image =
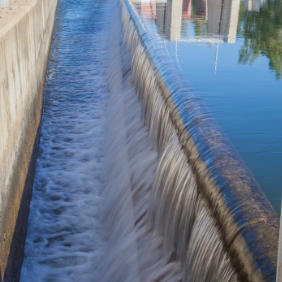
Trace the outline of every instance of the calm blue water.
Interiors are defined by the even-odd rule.
[[[108,93],[106,69],[107,61],[107,47],[108,9],[106,1],[94,0],[59,0],[49,64],[46,80],[44,108],[39,149],[28,230],[25,248],[25,258],[21,274],[21,281],[61,281],[92,281],[96,279],[97,267],[103,247],[103,240],[100,235],[101,228],[99,219],[100,213],[99,206],[103,187],[102,170],[102,164],[104,156],[105,120],[106,102]]]
[[[132,0],[148,28],[157,41],[161,42],[189,88],[202,98],[234,145],[253,174],[277,212],[280,210],[282,183],[282,37],[282,0],[224,0],[180,0],[166,1]]]

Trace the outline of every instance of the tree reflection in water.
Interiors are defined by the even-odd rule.
[[[269,68],[276,72],[276,78],[280,79],[282,75],[282,0],[266,0],[264,4],[260,7],[259,11],[248,11],[241,5],[239,18],[238,35],[244,36],[244,43],[239,52],[239,63],[245,64],[247,63],[252,64],[256,59],[260,55],[266,56],[269,60]]]

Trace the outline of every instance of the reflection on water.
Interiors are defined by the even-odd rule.
[[[230,43],[235,43],[239,12],[240,0],[166,0],[163,1],[149,2],[136,2],[142,14],[147,17],[151,17],[155,20],[159,33],[170,40],[177,41],[181,39],[181,31],[184,29],[182,25],[190,21],[195,22],[195,34],[197,37],[202,36],[197,40],[204,41],[217,41],[219,37],[223,41]]]
[[[265,2],[261,1],[257,1],[262,5],[258,9],[259,5],[249,5],[249,3],[245,3],[245,10],[241,8],[240,15],[240,25],[238,28],[238,32],[244,39],[244,44],[240,50],[239,62],[244,64],[248,63],[251,64],[261,55],[266,56],[269,61],[269,68],[275,71],[277,80],[281,78],[282,70],[282,2],[279,0],[274,1],[266,0]],[[247,12],[251,9],[257,12]]]
[[[276,78],[280,79],[282,70],[282,58],[281,54],[282,46],[282,6],[280,0],[218,0],[133,0],[140,13],[146,18],[154,20],[160,35],[164,38],[174,41],[189,41],[206,42],[211,44],[216,43],[236,43],[236,36],[242,36],[245,40],[244,44],[240,50],[239,57],[239,62],[243,64],[249,63],[252,64],[260,54],[269,58],[269,67],[276,72]],[[192,30],[187,27],[190,25],[194,26]],[[186,33],[188,28],[191,33]]]
[[[163,45],[175,66],[180,70],[180,74],[190,88],[203,99],[246,163],[251,170],[277,212],[279,212],[280,206],[282,179],[282,79],[280,79],[282,72],[282,0],[132,0],[135,6],[148,30],[158,43]]]
[[[244,0],[244,5],[246,10],[251,11],[259,11],[260,7],[262,6],[265,1],[266,0]]]

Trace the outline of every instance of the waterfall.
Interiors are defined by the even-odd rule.
[[[60,2],[46,82],[44,109],[41,128],[40,144],[29,221],[29,228],[25,248],[25,258],[21,275],[21,281],[51,281],[148,282],[166,281],[177,282],[275,281],[277,258],[279,219],[253,177],[223,132],[199,98],[184,85],[163,49],[152,37],[128,0],[112,1],[85,0],[79,3],[65,0]],[[105,42],[109,32],[108,51]]]
[[[109,70],[110,92],[108,106],[108,127],[107,158],[105,172],[106,185],[104,193],[104,201],[102,205],[104,209],[103,220],[105,237],[107,241],[107,247],[101,261],[100,276],[96,281],[158,281],[164,277],[173,281],[181,281],[180,264],[171,259],[171,255],[164,255],[162,245],[162,239],[154,233],[148,230],[146,224],[152,187],[159,156],[152,143],[148,138],[148,132],[141,117],[141,108],[133,86],[131,82],[131,71],[130,58],[123,41],[121,25],[114,24],[110,34],[111,42],[109,51],[111,64]],[[113,9],[117,14],[114,19],[118,16],[118,7]]]
[[[108,109],[108,127],[107,158],[105,171],[106,187],[104,192],[103,209],[104,234],[107,244],[99,271],[99,281],[275,281],[277,254],[279,221],[276,214],[253,177],[224,134],[200,100],[184,86],[163,51],[150,37],[128,0],[121,0],[120,5],[113,8],[109,52],[109,73],[110,91]],[[121,16],[122,24],[118,20]]]

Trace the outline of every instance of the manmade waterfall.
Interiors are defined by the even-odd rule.
[[[38,158],[26,247],[26,256],[22,271],[21,281],[97,281],[102,282],[129,281],[173,281],[275,281],[278,244],[279,219],[253,177],[227,138],[200,99],[185,87],[163,49],[155,43],[148,33],[128,0],[100,2],[83,0],[77,12],[74,1],[61,1],[57,17],[46,85],[45,101],[40,143],[40,154]],[[83,9],[84,15],[79,14]]]

